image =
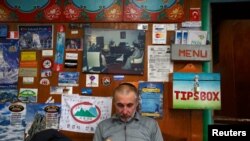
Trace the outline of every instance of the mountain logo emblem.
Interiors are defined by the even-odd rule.
[[[76,121],[83,124],[90,124],[95,122],[99,119],[101,115],[101,111],[99,107],[98,106],[93,104],[89,102],[80,102],[82,103],[78,103],[73,106],[70,111],[71,115],[75,121]]]

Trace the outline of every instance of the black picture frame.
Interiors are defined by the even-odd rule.
[[[85,73],[95,73],[118,74],[130,74],[141,75],[144,73],[144,69],[145,39],[145,30],[129,30],[117,29],[95,28],[84,28],[83,55],[83,64],[82,71]]]

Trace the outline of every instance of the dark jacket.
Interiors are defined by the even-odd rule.
[[[43,130],[37,133],[32,137],[30,141],[71,141],[70,139],[62,134],[58,131],[54,129],[46,129],[48,130]]]

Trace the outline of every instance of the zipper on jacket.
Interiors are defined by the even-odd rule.
[[[127,137],[126,130],[126,122],[124,127],[125,137],[125,141],[127,141]]]

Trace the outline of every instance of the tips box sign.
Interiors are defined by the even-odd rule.
[[[221,97],[220,78],[220,74],[216,73],[173,73],[173,82],[172,103],[172,107],[175,109],[217,109],[217,110],[221,108]]]

